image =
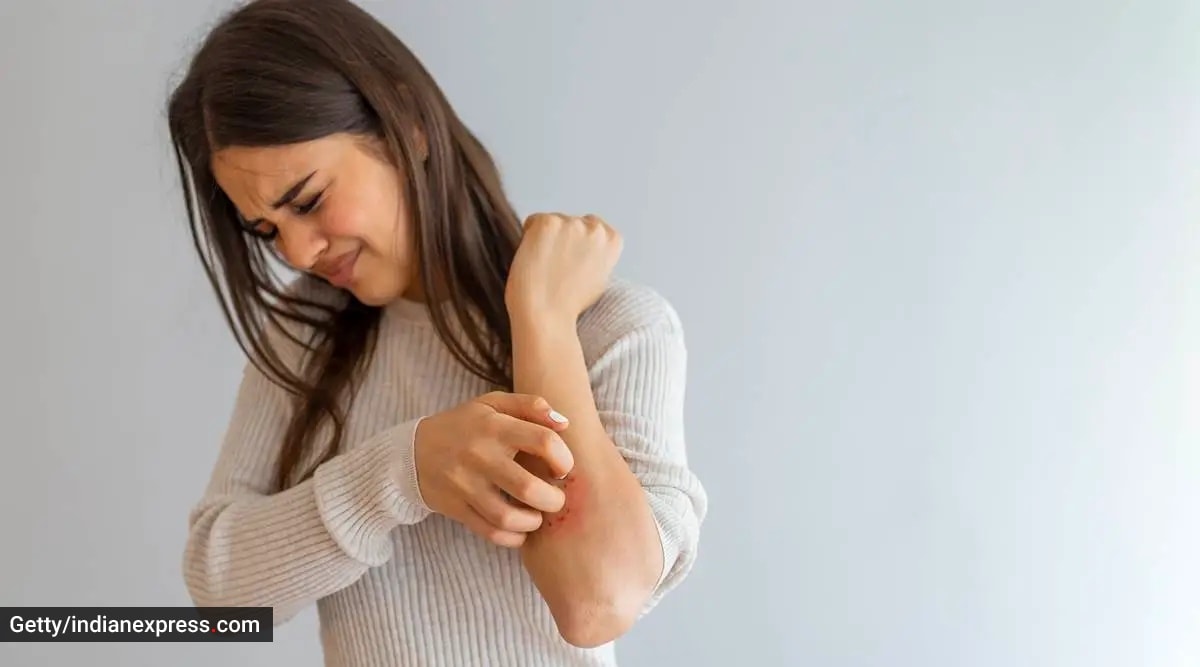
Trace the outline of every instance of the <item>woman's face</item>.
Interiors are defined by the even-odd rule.
[[[416,278],[416,254],[409,243],[410,218],[401,187],[402,174],[360,139],[347,135],[335,135],[308,142],[274,147],[229,147],[214,154],[211,166],[217,183],[236,207],[248,232],[269,238],[256,242],[273,243],[279,255],[293,268],[319,276],[335,286],[349,290],[360,302],[380,306],[402,296],[420,299]]]

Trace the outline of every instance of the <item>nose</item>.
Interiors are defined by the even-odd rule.
[[[275,242],[277,250],[286,262],[294,268],[305,271],[311,270],[328,249],[330,241],[313,225],[298,224],[294,223],[278,225]]]

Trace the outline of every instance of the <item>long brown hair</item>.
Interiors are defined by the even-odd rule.
[[[231,202],[218,186],[209,166],[213,152],[227,146],[272,146],[307,141],[337,133],[353,133],[376,143],[384,157],[403,171],[425,302],[448,304],[450,308],[430,307],[431,320],[455,357],[472,372],[498,388],[511,388],[511,341],[503,290],[520,235],[520,223],[503,191],[497,167],[488,152],[462,122],[423,65],[390,30],[349,0],[256,0],[227,13],[203,41],[169,101],[169,127],[180,174],[193,241],[236,341],[253,364],[296,397],[296,408],[283,443],[276,488],[308,478],[315,466],[338,453],[357,375],[372,352],[381,310],[349,298],[339,305],[303,297],[283,286],[271,268],[271,248],[242,231]],[[278,346],[277,330],[304,347],[309,362],[302,368],[291,368]],[[333,436],[307,471],[295,470],[312,448],[319,425],[330,422]],[[290,334],[289,323],[313,332],[304,341]],[[424,153],[418,149],[417,130],[425,137]]]

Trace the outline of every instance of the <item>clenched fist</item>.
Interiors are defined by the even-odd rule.
[[[575,217],[553,213],[539,213],[526,219],[522,238],[512,265],[506,287],[506,304],[510,312],[557,316],[573,320],[597,301],[604,291],[623,248],[621,235],[603,220],[593,215]]]

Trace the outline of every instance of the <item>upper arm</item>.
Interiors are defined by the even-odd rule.
[[[234,396],[232,408],[209,484],[207,498],[228,494],[244,494],[267,495],[283,490],[276,487],[274,481],[281,461],[285,438],[295,411],[295,397],[253,362],[247,359],[243,364],[242,375]],[[288,328],[286,334],[277,326],[267,326],[265,333],[267,346],[272,349],[287,372],[295,373],[301,368],[306,350],[300,343],[312,335],[311,328],[284,320],[280,325]],[[293,296],[329,304],[330,295],[322,292],[313,281],[302,278],[288,286],[288,293]]]
[[[208,500],[216,496],[244,494],[268,495],[277,490],[273,483],[280,460],[280,450],[293,412],[289,394],[250,362],[244,362],[241,380],[234,395],[232,412],[225,430],[205,496]]]

